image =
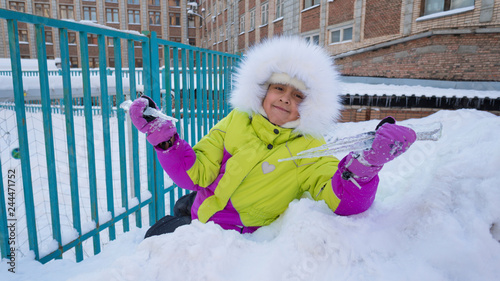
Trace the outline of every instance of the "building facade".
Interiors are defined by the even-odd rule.
[[[188,5],[186,0],[64,0],[0,0],[0,8],[13,10],[58,19],[65,19],[79,21],[83,20],[123,30],[144,31],[155,31],[158,37],[168,40],[187,44],[196,45],[200,21],[196,21],[196,16],[188,13],[187,9],[180,7],[191,7],[195,12],[197,5],[196,1],[190,1]],[[21,58],[36,58],[36,48],[34,26],[19,22],[18,26]],[[47,58],[52,59],[60,57],[58,31],[52,28],[46,28]],[[79,44],[79,36],[74,32],[68,31],[70,45],[69,47],[71,67],[77,67],[81,66],[78,44]],[[98,67],[98,57],[97,36],[90,33],[88,37],[89,49],[89,64],[91,68]],[[9,57],[7,36],[3,36],[0,40],[0,57]],[[114,55],[112,49],[112,38],[105,40],[109,47],[107,56],[108,60],[107,66],[114,67]],[[142,66],[142,54],[140,50],[141,46],[136,46],[135,64],[138,68]],[[5,21],[0,21],[0,28],[1,34],[7,34],[7,27]],[[123,64],[127,65],[127,56],[122,53]],[[126,52],[125,47],[122,52]]]
[[[299,1],[281,0],[202,0],[200,4],[203,21],[201,28],[201,42],[206,47],[225,52],[245,52],[249,47],[265,38],[282,34],[287,35],[299,35],[327,48],[334,58],[344,76],[361,76],[464,81],[500,81],[500,3],[493,0],[303,0]]]
[[[244,53],[249,47],[267,38],[279,35],[298,35],[324,47],[331,53],[344,76],[380,77],[464,81],[500,81],[500,2],[492,0],[244,0],[149,0],[145,1],[135,0],[0,0],[0,7],[60,19],[88,20],[120,29],[143,31],[157,31],[158,37],[223,52]],[[35,58],[34,30],[20,23],[19,28],[22,58]],[[57,30],[47,30],[46,41],[54,46],[46,50],[49,58],[59,57]],[[76,67],[80,65],[78,53],[78,35],[70,33],[70,38],[74,45],[70,46],[72,66]],[[91,54],[90,63],[92,67],[98,65],[96,39],[89,34]],[[8,58],[8,45],[4,35],[0,40],[0,56]],[[109,67],[114,65],[113,53],[108,51]],[[142,63],[139,50],[136,54],[136,65],[141,67]],[[0,26],[2,34],[6,34],[6,25],[1,21]]]

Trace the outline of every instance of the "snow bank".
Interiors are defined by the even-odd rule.
[[[141,240],[146,229],[135,230],[122,236],[105,246],[102,254],[89,258],[78,264],[65,260],[53,261],[43,266],[28,258],[19,261],[19,272],[14,275],[8,272],[4,259],[0,265],[0,279],[7,280],[106,280],[353,280],[496,280],[500,274],[500,205],[497,201],[500,197],[500,144],[500,117],[476,110],[440,111],[426,118],[406,120],[400,124],[424,124],[439,121],[443,124],[443,136],[438,142],[417,142],[407,153],[384,167],[380,174],[381,181],[374,205],[365,213],[347,218],[333,214],[323,202],[316,202],[306,198],[292,202],[288,210],[274,223],[251,234],[241,235],[234,231],[226,231],[211,223],[203,224],[196,221],[180,228],[173,233]],[[372,120],[367,122],[338,124],[330,135],[347,136],[374,129],[378,121]]]

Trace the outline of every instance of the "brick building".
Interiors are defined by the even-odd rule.
[[[492,0],[306,0],[297,1],[277,0],[244,0],[238,1],[202,0],[200,4],[203,18],[201,37],[202,44],[206,47],[225,52],[243,52],[260,40],[280,34],[290,34],[299,35],[327,48],[335,58],[344,76],[360,76],[464,81],[500,81],[500,4]]]
[[[0,8],[14,10],[46,17],[79,21],[84,20],[122,30],[145,31],[155,31],[158,37],[168,40],[187,44],[196,45],[197,41],[200,22],[195,15],[189,14],[187,9],[183,8],[188,6],[185,0],[88,0],[0,0]],[[33,26],[18,22],[21,58],[36,58],[35,30]],[[58,31],[52,28],[46,28],[47,58],[52,59],[60,57]],[[68,35],[70,43],[69,47],[71,67],[77,67],[81,66],[78,44],[80,39],[77,33],[69,31]],[[88,38],[89,48],[89,64],[91,68],[98,67],[98,57],[97,36],[90,33]],[[0,57],[9,58],[7,36],[1,36],[0,41]],[[113,41],[107,39],[108,46],[107,50],[108,66],[114,67]],[[140,46],[136,46],[135,62],[137,67],[142,67],[142,55]],[[0,21],[0,34],[7,34],[6,21]],[[123,65],[128,65],[125,47],[123,48]],[[191,6],[197,7],[196,1],[190,1]]]

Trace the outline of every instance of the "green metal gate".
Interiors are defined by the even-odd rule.
[[[228,114],[229,109],[226,97],[231,87],[231,72],[238,60],[238,56],[198,48],[157,38],[156,33],[142,34],[117,30],[70,21],[65,21],[0,9],[0,19],[7,22],[13,86],[13,102],[10,106],[3,105],[4,110],[12,110],[16,122],[21,169],[11,178],[13,171],[0,165],[0,235],[1,254],[3,258],[10,258],[11,251],[9,243],[12,233],[9,228],[14,223],[10,216],[17,206],[13,203],[14,187],[22,180],[22,186],[18,187],[22,192],[29,250],[34,252],[35,258],[43,263],[60,258],[68,251],[74,252],[77,261],[83,260],[85,251],[83,243],[92,238],[93,255],[100,253],[103,242],[101,236],[106,234],[108,240],[114,240],[118,233],[129,231],[132,226],[129,219],[135,216],[135,227],[143,227],[143,217],[148,218],[150,226],[166,214],[166,207],[171,214],[175,199],[183,195],[183,191],[173,184],[165,187],[165,175],[157,160],[152,146],[140,141],[141,136],[127,119],[126,113],[118,106],[127,99],[135,99],[138,91],[152,97],[165,113],[181,120],[177,124],[179,134],[193,145],[219,120]],[[39,219],[33,193],[41,189],[33,181],[33,169],[30,139],[27,126],[30,122],[32,106],[26,104],[23,87],[23,73],[19,51],[18,22],[35,25],[40,97],[37,105],[38,113],[43,121],[43,151],[45,166],[43,173],[46,177],[42,186],[47,186],[50,202],[50,230],[54,246],[41,250],[39,240],[48,238],[36,230]],[[61,58],[61,71],[54,74],[47,70],[45,31],[46,26],[58,29]],[[97,97],[91,86],[92,75],[89,65],[88,34],[96,34],[98,43],[99,63],[98,75],[100,90]],[[61,180],[55,147],[60,147],[60,136],[54,134],[54,121],[63,118],[65,126],[63,142],[66,152],[68,177]],[[70,190],[71,228],[77,233],[69,239],[61,231],[61,190]],[[77,32],[80,41],[79,48],[82,66],[79,75],[74,75],[75,70],[70,68],[68,31]],[[62,82],[63,97],[59,100],[61,111],[54,111],[55,100],[51,95],[50,75],[59,75]],[[106,67],[106,39],[113,40],[114,68]],[[135,48],[137,44],[142,45],[143,71],[137,71],[135,67]],[[76,78],[82,86],[82,94],[78,99],[82,108],[75,109],[75,97],[72,93]],[[86,212],[90,213],[92,228],[82,226],[82,211]],[[107,91],[111,71],[114,76],[114,94]],[[122,47],[128,55],[128,67],[122,67]],[[141,157],[146,158],[146,173],[141,172]],[[75,128],[75,118],[82,118],[82,127]],[[160,68],[159,52],[163,52],[164,68]],[[125,94],[123,81],[128,81],[129,92]],[[74,136],[82,130],[86,140]],[[84,201],[81,195],[84,189],[89,195]],[[83,116],[77,117],[74,112],[83,110]],[[94,116],[97,105],[99,109],[98,119]],[[142,196],[146,188],[151,196]],[[83,185],[80,174],[86,174]],[[103,153],[95,151],[97,147],[102,148]],[[106,201],[105,209],[100,200]],[[79,146],[87,146],[84,152]],[[137,88],[139,78],[141,89]]]

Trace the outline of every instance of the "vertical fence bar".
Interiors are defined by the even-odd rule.
[[[115,83],[116,105],[118,125],[119,152],[120,166],[121,197],[122,207],[128,212],[128,194],[127,189],[128,185],[127,180],[126,157],[125,132],[124,123],[125,125],[125,112],[120,106],[124,101],[122,78],[121,49],[121,40],[117,37],[113,37],[113,44],[115,63]],[[129,231],[129,220],[128,216],[123,219],[123,231],[125,232]]]
[[[156,32],[152,31],[150,39],[150,46],[151,50],[150,52],[151,60],[150,69],[151,81],[150,79],[152,94],[151,96],[155,102],[161,106],[160,80],[159,65],[159,50]],[[163,170],[156,156],[154,158],[155,187],[156,201],[156,215],[157,221],[165,216],[164,183]]]
[[[182,48],[184,49],[181,49],[181,59],[182,71],[181,75],[182,79],[182,88],[183,110],[183,116],[184,134],[183,138],[189,142],[189,109],[188,107],[189,93],[187,81],[187,68],[186,63],[187,65],[186,49]],[[189,144],[193,145],[192,143]]]
[[[64,103],[64,109],[66,124],[68,159],[70,174],[70,183],[73,218],[73,225],[79,236],[81,236],[81,222],[78,185],[77,166],[75,143],[74,122],[73,117],[71,84],[69,55],[68,42],[68,31],[64,27],[59,29],[60,42],[61,60]],[[83,254],[81,244],[80,242],[76,247],[76,257],[77,261],[83,260]]]
[[[138,203],[140,206],[141,200],[140,180],[139,157],[138,131],[134,126],[130,126],[132,138],[132,158],[133,174],[133,186],[134,196],[138,199]],[[134,41],[131,39],[127,41],[128,64],[129,68],[129,77],[130,99],[135,101],[136,97],[136,91],[135,54],[135,50]],[[136,227],[142,227],[142,208],[137,208],[139,209],[135,212],[136,220]]]
[[[206,69],[207,65],[206,60],[206,51],[202,52],[202,70],[201,74],[202,80],[202,86],[201,88],[202,92],[203,122],[203,133],[204,135],[208,134],[209,127],[208,116],[208,104],[207,106],[208,100],[208,96],[206,88],[207,82],[207,73]]]
[[[224,114],[224,109],[225,105],[224,102],[225,100],[224,95],[225,91],[223,88],[223,83],[224,75],[223,77],[224,72],[223,63],[223,56],[219,55],[218,67],[219,81],[219,95],[218,99],[219,103],[219,110],[218,121],[219,121],[223,118]]]
[[[191,145],[193,145],[197,142],[196,138],[195,113],[195,105],[194,84],[194,71],[195,73],[194,64],[194,52],[193,50],[189,50],[189,103],[190,107],[189,112],[190,110],[191,138]]]
[[[228,111],[228,95],[229,91],[228,84],[229,78],[228,80],[229,73],[228,66],[229,68],[228,61],[228,57],[225,56],[224,59],[224,65],[223,63],[224,69],[223,75],[224,79],[223,87],[224,95],[224,110],[223,117],[227,116],[229,112]]]
[[[170,48],[168,45],[164,45],[164,61],[165,75],[164,84],[166,100],[165,105],[166,103],[166,107],[164,110],[164,114],[165,112],[168,116],[172,116],[172,99],[171,92],[172,84],[170,64]]]
[[[47,59],[45,41],[45,34],[44,27],[40,23],[35,25],[38,64],[39,68],[39,75],[42,109],[44,134],[46,159],[47,167],[48,183],[50,202],[51,216],[52,232],[54,240],[58,242],[58,247],[61,251],[59,256],[57,256],[58,259],[62,258],[62,246],[61,239],[60,218],[58,198],[55,158],[52,125],[49,83],[47,69]]]
[[[163,81],[165,90],[166,102],[165,101],[166,107],[164,111],[168,116],[173,116],[172,111],[172,98],[171,94],[172,84],[172,78],[170,66],[170,47],[167,45],[163,45],[164,49],[164,58],[165,76]],[[169,194],[169,214],[173,216],[173,209],[175,202],[175,195],[172,190]],[[175,187],[175,182],[174,185]]]
[[[106,189],[107,209],[110,213],[112,218],[114,218],[113,186],[111,146],[110,137],[110,108],[111,110],[110,97],[108,91],[106,61],[106,47],[104,35],[98,33],[97,37],[98,41],[99,57],[100,91],[101,89],[101,108],[103,127],[104,154],[106,182]],[[114,223],[109,226],[109,240],[115,240],[116,236]]]
[[[197,81],[196,90],[196,94],[197,108],[196,112],[197,120],[197,137],[196,141],[199,141],[202,136],[203,118],[202,120],[203,106],[202,108],[203,91],[201,85],[201,58],[200,51],[196,51],[196,78],[197,76],[196,83]]]
[[[84,100],[85,127],[86,133],[87,154],[87,158],[89,178],[89,191],[91,211],[91,218],[97,227],[99,223],[97,191],[96,165],[95,154],[93,119],[93,110],[92,106],[94,100],[91,96],[91,88],[89,64],[88,41],[88,34],[85,32],[79,32],[82,69],[83,96]],[[95,235],[92,237],[94,254],[100,253],[100,233],[97,231]]]
[[[149,207],[150,224],[151,226],[157,221],[156,212],[156,186],[155,182],[156,178],[156,174],[153,172],[155,168],[155,161],[154,150],[152,146],[146,143],[147,164],[147,168],[149,172],[150,171],[147,175],[148,181],[148,189],[150,192],[153,200]],[[152,97],[151,80],[151,63],[150,44],[150,40],[145,40],[147,41],[142,42],[143,69],[142,70],[142,79],[144,87],[144,94],[149,97]]]
[[[177,47],[173,47],[173,51],[172,55],[173,59],[174,81],[175,105],[175,117],[179,120],[176,124],[177,126],[177,130],[178,134],[182,137],[184,137],[182,134],[182,116],[180,112],[181,106],[180,83],[179,60],[179,51]],[[182,195],[183,189],[182,190],[179,186],[177,189],[179,199]],[[171,205],[172,211],[173,213],[173,208]]]
[[[213,64],[213,75],[214,83],[213,81],[214,95],[214,124],[216,124],[219,120],[219,114],[220,106],[219,97],[218,76],[218,55],[214,53]]]
[[[29,248],[34,252],[36,259],[39,259],[39,254],[34,206],[33,193],[30,158],[29,157],[29,145],[26,124],[26,117],[24,103],[24,94],[22,80],[22,73],[19,47],[18,49],[19,43],[17,21],[9,19],[7,20],[9,44],[10,55],[12,68],[12,77],[15,101],[16,117],[19,142],[19,148],[21,159],[21,169],[22,173],[24,194],[26,213],[26,220],[28,231]]]
[[[208,81],[208,87],[207,91],[208,99],[208,116],[210,127],[213,127],[214,123],[213,116],[214,111],[213,102],[213,95],[214,93],[212,85],[213,85],[213,65],[212,67],[213,55],[210,53],[207,54],[208,58],[208,68],[207,66],[208,73],[208,77],[207,75]]]

